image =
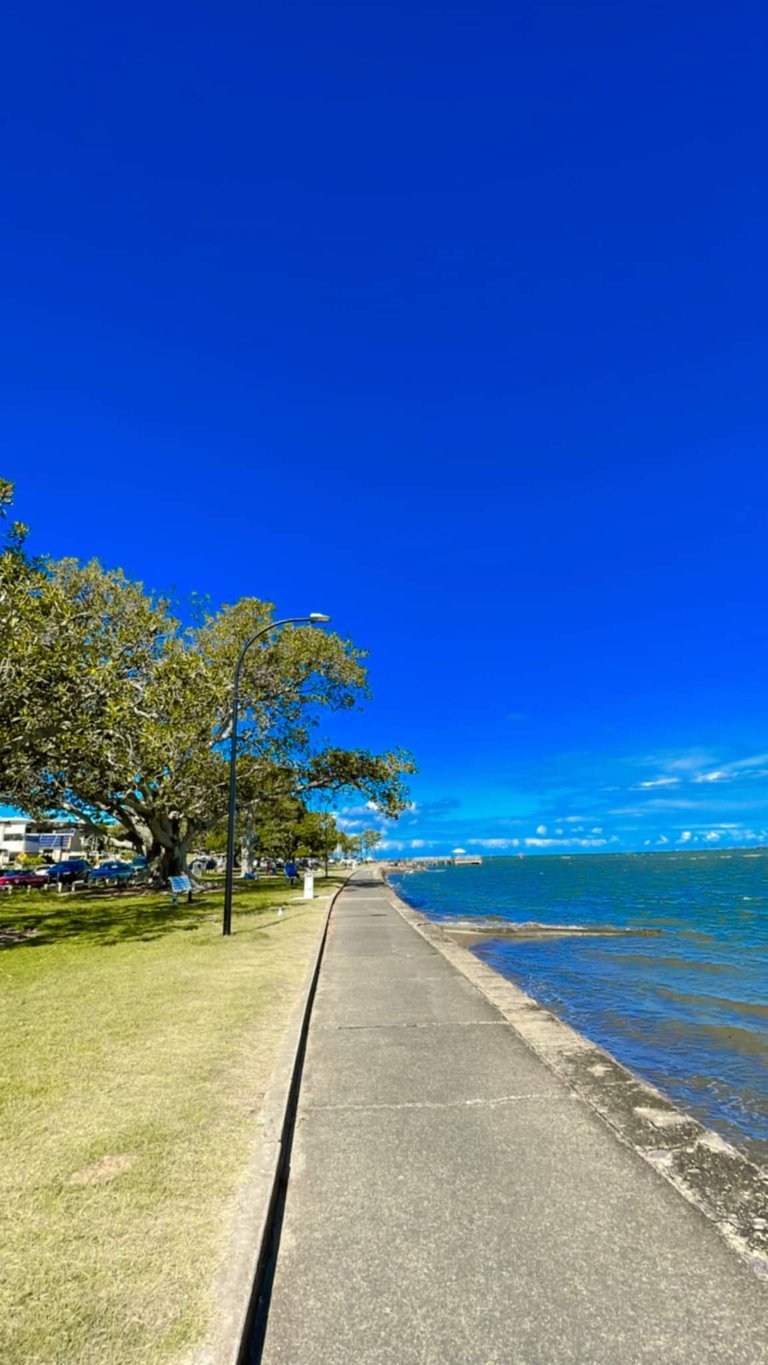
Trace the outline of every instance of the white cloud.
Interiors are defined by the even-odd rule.
[[[596,835],[603,835],[603,827],[593,827],[590,831],[591,834]]]
[[[541,823],[536,829],[536,834],[543,836],[547,834],[547,827]]]
[[[403,840],[382,839],[377,846],[377,850],[406,851],[434,847],[436,842],[421,839]]]
[[[691,841],[692,837],[691,831],[683,831],[680,835],[678,839],[678,843],[685,843]]]
[[[521,841],[516,838],[471,838],[466,841],[470,846],[488,848],[500,848],[519,847]]]
[[[609,842],[607,839],[590,837],[580,838],[573,837],[567,838],[551,838],[529,837],[524,840],[525,845],[529,847],[552,847],[556,848],[575,847],[589,848],[603,846]]]
[[[394,825],[395,821],[376,808],[375,803],[369,802],[363,804],[344,806],[338,808],[336,815],[339,824],[342,824],[343,820],[352,818],[364,827],[377,827],[381,829],[385,829]]]
[[[721,832],[716,830],[709,830],[702,835],[703,839],[708,842],[715,842],[721,838]]]
[[[336,815],[336,823],[343,831],[352,831],[364,828],[365,822],[358,819],[350,819],[344,816]]]
[[[654,810],[693,810],[700,811],[703,803],[699,800],[663,797],[655,797],[647,800],[641,805],[614,807],[609,808],[607,814],[614,816],[627,816],[640,817]]]
[[[679,784],[681,778],[674,776],[667,776],[641,782],[632,790],[647,789],[674,786]]]
[[[731,782],[740,779],[747,780],[768,777],[768,769],[764,766],[768,761],[768,755],[760,754],[752,757],[725,764],[719,768],[697,774],[692,780],[697,783]]]
[[[668,838],[664,835],[660,835],[656,842],[658,846],[662,846],[668,844],[669,842]]]
[[[562,836],[563,834],[563,829],[561,828],[556,828],[554,832],[556,836]]]
[[[677,771],[686,779],[695,784],[706,784],[730,782],[740,779],[749,780],[768,777],[768,754],[762,753],[718,765],[715,756],[704,751],[694,751],[685,755],[665,761],[662,755],[656,761],[663,767],[668,769],[670,773]],[[679,782],[679,777],[666,777],[639,783],[640,788],[668,785]]]
[[[764,753],[753,756],[724,765],[727,770],[732,771],[739,771],[756,768],[760,768],[768,764],[768,753]]]
[[[686,774],[711,766],[716,760],[714,755],[707,751],[701,750],[692,750],[669,758],[665,761],[659,761],[659,766],[666,768],[671,772],[680,772]]]

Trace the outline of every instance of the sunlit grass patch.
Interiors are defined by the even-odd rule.
[[[237,891],[232,938],[221,936],[221,892],[207,888],[199,900],[172,907],[168,895],[100,897],[18,893],[0,902],[0,926],[16,935],[0,949],[0,1356],[4,1365],[154,1365],[184,1353],[204,1330],[210,1306],[208,1294],[226,1232],[227,1215],[257,1130],[259,1108],[288,1015],[303,981],[319,927],[323,902],[303,903],[278,880]],[[338,879],[316,883],[320,896],[334,889]]]

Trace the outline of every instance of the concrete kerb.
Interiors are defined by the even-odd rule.
[[[402,918],[440,952],[499,1012],[532,1051],[572,1089],[612,1130],[620,1141],[633,1150],[715,1225],[720,1234],[761,1279],[768,1279],[768,1172],[680,1109],[652,1085],[646,1083],[606,1051],[575,1030],[444,933],[439,924],[426,918],[402,901],[387,882],[391,904]]]
[[[311,1009],[332,911],[338,897],[348,882],[348,877],[332,896],[319,927],[316,946],[299,997],[291,1013],[280,1050],[259,1115],[260,1132],[247,1176],[238,1191],[227,1251],[213,1287],[215,1309],[207,1340],[189,1356],[189,1365],[243,1365],[248,1339],[263,1287],[264,1272],[267,1265],[280,1186],[285,1177],[290,1136]]]

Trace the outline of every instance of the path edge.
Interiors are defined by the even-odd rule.
[[[238,1188],[227,1248],[212,1288],[215,1307],[205,1341],[187,1357],[188,1365],[244,1365],[249,1338],[262,1290],[265,1270],[268,1263],[280,1186],[286,1178],[292,1128],[312,1007],[331,916],[336,901],[350,880],[349,875],[333,894],[319,926],[314,952],[297,1000],[292,1009],[258,1117],[260,1129],[246,1177]]]
[[[714,1224],[721,1236],[760,1279],[768,1280],[768,1170],[756,1165],[732,1145],[680,1109],[658,1089],[644,1081],[607,1051],[567,1024],[469,950],[448,937],[439,924],[400,899],[381,868],[379,874],[388,892],[392,908],[446,959],[497,1009],[525,1044],[551,1070],[630,1148]]]

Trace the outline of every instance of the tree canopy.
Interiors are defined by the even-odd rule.
[[[192,621],[182,621],[168,598],[94,561],[28,559],[23,548],[25,527],[13,524],[0,551],[0,795],[35,814],[66,810],[88,823],[116,819],[135,848],[166,875],[184,866],[189,848],[223,818],[227,803],[227,764],[235,665],[244,641],[273,619],[272,603],[249,597],[215,611],[195,609]],[[310,798],[312,793],[359,791],[389,816],[397,816],[407,805],[406,775],[415,769],[410,755],[399,750],[381,754],[330,747],[317,742],[322,714],[352,709],[369,695],[364,652],[333,633],[301,626],[285,628],[250,651],[241,677],[238,775],[239,797],[244,806],[281,797]],[[11,505],[13,487],[0,480],[0,511]]]

